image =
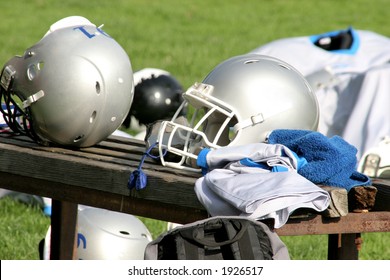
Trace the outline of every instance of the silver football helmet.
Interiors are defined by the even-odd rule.
[[[49,30],[41,40],[25,51],[24,55],[14,57],[7,62],[2,70],[0,92],[2,103],[6,104],[6,110],[2,110],[5,121],[14,132],[28,135],[37,141],[43,143],[52,142],[60,145],[82,147],[91,146],[103,140],[118,128],[126,117],[132,103],[134,87],[133,82],[133,74],[130,60],[124,49],[111,37],[101,29],[82,17],[70,17],[61,20],[51,26]]]
[[[118,212],[87,206],[79,205],[78,210],[77,233],[77,258],[85,260],[143,260],[146,246],[152,239],[150,232],[142,221],[135,216]],[[41,259],[50,259],[51,226],[49,228],[43,243],[41,255]]]
[[[197,153],[203,148],[215,149],[223,146],[234,145],[241,145],[266,141],[268,133],[276,129],[298,129],[317,130],[319,118],[319,110],[317,100],[310,86],[303,76],[292,66],[276,58],[255,54],[247,54],[227,59],[212,70],[202,83],[196,83],[183,94],[184,101],[183,108],[188,103],[188,112],[192,106],[194,109],[190,124],[186,124],[177,112],[171,121],[162,121],[157,138],[159,153],[163,165],[193,170],[194,164],[197,158]],[[164,156],[168,153],[176,154],[175,161],[167,161]]]
[[[136,217],[132,215],[107,210],[98,208],[87,207],[78,211],[78,242],[77,253],[78,259],[92,260],[103,259],[112,260],[127,259],[140,260],[144,259],[144,252],[147,244],[152,240],[152,236],[146,226]]]

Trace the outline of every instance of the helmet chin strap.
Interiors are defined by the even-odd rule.
[[[293,105],[289,104],[279,104],[278,108],[279,109],[270,111],[264,110],[258,114],[250,116],[250,117],[239,122],[233,126],[233,130],[235,134],[239,131],[248,127],[258,125],[256,124],[262,123],[266,120],[281,113],[291,109]]]
[[[45,95],[43,90],[41,90],[30,96],[25,100],[23,101],[22,106],[23,104],[23,109],[25,109],[31,105],[31,104],[36,102],[37,100],[41,98]]]

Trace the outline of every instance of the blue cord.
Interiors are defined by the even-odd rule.
[[[132,172],[128,181],[128,187],[130,190],[134,188],[137,190],[140,190],[145,188],[147,184],[147,176],[142,170],[142,166],[147,156],[148,157],[155,159],[159,158],[159,156],[155,156],[150,154],[151,150],[159,143],[157,142],[156,142],[152,145],[151,145],[143,155],[141,159],[140,163],[137,169]]]

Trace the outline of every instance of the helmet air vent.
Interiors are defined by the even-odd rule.
[[[96,118],[97,113],[98,112],[94,111],[91,116],[89,122],[92,123],[93,123]]]
[[[77,137],[72,141],[75,143],[79,142],[80,140],[84,138],[84,135],[81,135]]]
[[[259,60],[255,59],[250,59],[252,60],[248,60],[243,63],[245,64],[250,64],[259,62]]]
[[[101,84],[97,81],[95,85],[97,95],[98,94],[99,95],[101,90],[100,85]]]
[[[279,64],[279,66],[285,69],[290,70],[291,70],[291,68],[284,64]]]

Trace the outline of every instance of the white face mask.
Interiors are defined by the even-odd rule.
[[[359,172],[363,173],[368,176],[373,178],[377,177],[378,178],[390,179],[390,136],[386,136],[379,144],[373,147],[366,152],[362,157],[359,163],[358,170]]]
[[[150,155],[160,158],[161,162],[164,166],[169,166],[182,169],[180,166],[184,163],[187,155],[182,155],[183,151],[188,144],[188,135],[187,131],[184,131],[180,128],[190,128],[186,117],[180,116],[173,121],[164,121],[160,120],[147,127],[147,133],[145,139],[147,149],[151,148]],[[173,122],[175,125],[171,126]]]
[[[160,121],[149,127],[146,139],[149,147],[157,143],[158,152],[162,165],[167,166],[194,171],[201,171],[196,165],[197,154],[203,147],[211,148],[219,148],[218,142],[227,124],[234,115],[232,111],[226,108],[227,104],[220,104],[220,101],[212,97],[209,93],[213,90],[212,86],[197,83],[191,87],[183,94],[184,102],[173,117],[171,121]],[[212,139],[205,134],[204,129],[208,120],[215,117],[228,120],[224,122],[223,128],[219,127],[213,135]],[[193,114],[192,119],[189,124],[186,118],[182,116],[181,111],[188,109],[186,105],[191,105],[195,110]]]

